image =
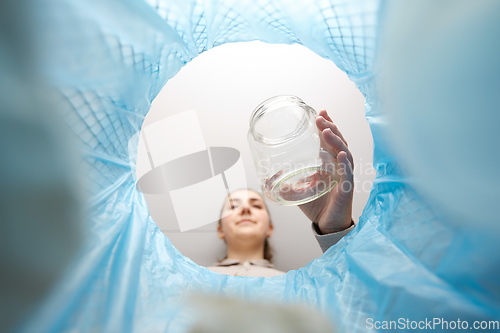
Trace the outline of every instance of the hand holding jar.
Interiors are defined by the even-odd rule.
[[[281,205],[298,205],[308,218],[317,223],[322,234],[347,229],[351,224],[353,182],[352,167],[353,163],[351,154],[341,133],[324,110],[318,113],[296,96],[278,96],[267,100],[259,105],[252,114],[248,139],[264,196],[271,202]]]
[[[318,129],[322,148],[334,156],[336,156],[339,168],[340,179],[338,185],[333,188],[330,192],[319,198],[311,202],[298,206],[310,220],[318,224],[319,229],[323,234],[327,234],[344,230],[348,228],[353,224],[352,215],[353,190],[354,186],[353,175],[353,157],[343,136],[325,110],[321,110],[316,120],[316,125]]]

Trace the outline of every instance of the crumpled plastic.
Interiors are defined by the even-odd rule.
[[[363,332],[368,330],[366,321],[431,320],[435,318],[450,321],[498,320],[500,316],[500,251],[497,233],[471,226],[458,226],[410,185],[385,135],[389,123],[378,98],[379,73],[374,71],[379,18],[383,9],[379,1],[365,0],[293,1],[190,1],[142,0],[118,1],[47,0],[33,5],[35,16],[44,23],[37,36],[49,55],[39,61],[47,83],[57,89],[57,103],[61,116],[77,136],[88,196],[85,243],[68,270],[32,313],[15,327],[20,332],[108,331],[113,332],[185,332],[196,320],[184,300],[187,294],[203,292],[260,301],[306,304],[328,315],[342,332]],[[150,216],[144,197],[136,188],[134,159],[137,145],[129,142],[140,129],[152,101],[164,85],[184,65],[202,52],[224,43],[257,40],[271,43],[299,43],[333,62],[349,76],[366,98],[366,114],[374,139],[374,164],[377,174],[370,196],[359,222],[352,232],[307,266],[273,278],[233,277],[214,273],[183,256],[160,230]]]

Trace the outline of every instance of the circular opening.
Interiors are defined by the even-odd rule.
[[[145,139],[137,154],[137,170],[143,170],[137,178],[152,177],[152,170],[162,168],[153,174],[158,178],[148,180],[156,185],[171,180],[187,187],[220,175],[219,170],[225,170],[239,158],[246,177],[246,183],[249,188],[259,190],[260,186],[247,138],[249,123],[255,109],[264,101],[270,102],[270,96],[297,96],[317,111],[326,109],[341,130],[355,159],[356,167],[356,181],[353,214],[354,220],[360,215],[368,197],[371,183],[375,174],[371,166],[372,142],[370,130],[364,115],[364,98],[351,80],[333,62],[322,58],[302,45],[280,45],[257,42],[247,42],[221,45],[201,54],[179,71],[165,86],[153,102],[150,110],[143,123],[141,136]],[[186,231],[180,231],[180,224],[176,215],[177,203],[172,201],[172,193],[158,192],[144,193],[151,216],[158,226],[180,252],[202,266],[211,266],[226,255],[226,246],[217,234],[217,221]],[[323,253],[311,232],[310,220],[295,209],[268,203],[275,231],[270,239],[274,252],[273,264],[277,270],[286,271],[303,267]],[[150,127],[184,115],[196,115],[199,126],[190,121],[180,121],[181,127],[172,125],[169,131],[159,131],[163,136],[178,130],[180,136],[188,136],[189,140],[170,136],[156,142],[147,133]],[[190,155],[177,157],[166,164],[154,162],[163,155],[178,150],[184,154],[183,143],[193,143],[196,132],[204,142],[204,148]],[[208,174],[196,180],[190,175],[190,184],[182,182],[183,176],[165,177],[164,171],[169,173],[178,164],[183,166],[175,169],[178,174],[187,170],[182,163],[192,158],[197,169],[203,169]],[[202,211],[203,200],[191,200],[185,204],[193,210]],[[212,152],[219,147],[224,159],[231,162],[218,166],[217,157]],[[219,215],[224,200],[223,196],[212,206]],[[217,195],[210,193],[203,196],[205,201]],[[301,247],[296,246],[296,239],[301,239]],[[210,157],[205,154],[207,147],[211,152]]]

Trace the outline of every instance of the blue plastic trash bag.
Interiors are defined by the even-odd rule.
[[[38,295],[12,330],[20,332],[186,332],[197,320],[185,300],[188,294],[203,292],[262,302],[309,305],[330,317],[340,332],[362,332],[381,329],[383,323],[399,325],[393,331],[412,330],[414,324],[446,330],[458,324],[488,323],[500,320],[500,262],[499,230],[484,224],[458,223],[424,191],[414,188],[389,135],[390,113],[386,111],[382,91],[386,66],[376,67],[376,60],[384,55],[378,51],[379,34],[391,40],[381,23],[391,22],[391,3],[367,0],[284,1],[265,0],[251,1],[189,1],[139,0],[119,1],[48,0],[23,2],[34,21],[18,16],[18,22],[37,25],[31,32],[33,45],[42,46],[43,52],[34,54],[34,64],[43,80],[33,85],[49,87],[57,92],[49,100],[76,137],[75,150],[81,155],[80,168],[85,185],[81,188],[88,196],[82,246],[69,265],[61,261],[66,270],[53,278],[43,297]],[[136,187],[134,162],[136,151],[129,152],[129,142],[138,133],[153,100],[165,84],[184,65],[202,52],[225,43],[258,40],[270,43],[299,43],[333,62],[349,76],[366,98],[366,113],[374,138],[374,164],[377,174],[369,199],[358,224],[350,234],[305,267],[274,278],[234,277],[215,273],[198,265],[177,251],[151,218],[143,195]],[[485,26],[480,37],[497,44],[498,32]],[[20,165],[36,164],[35,144]],[[14,108],[2,108],[4,126],[11,124],[10,113],[19,112]],[[0,176],[3,182],[22,171],[14,169]],[[4,69],[13,61],[1,52],[0,63]],[[27,148],[15,140],[9,147],[14,151]],[[15,223],[16,216],[8,215],[1,227]],[[37,115],[49,120],[56,117],[40,109]],[[3,253],[14,253],[14,247],[4,242]],[[486,84],[499,86],[497,76]],[[498,72],[499,64],[491,63],[492,72]],[[425,25],[418,17],[410,23]],[[2,196],[9,196],[8,188],[2,188]],[[21,78],[23,72],[14,68],[14,73]],[[34,182],[41,189],[49,185]],[[412,82],[406,77],[396,82]],[[426,98],[415,91],[415,98]],[[58,168],[64,165],[62,160],[56,162]],[[2,79],[2,87],[10,82]],[[59,249],[69,249],[62,243]]]

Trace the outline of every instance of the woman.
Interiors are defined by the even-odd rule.
[[[218,226],[218,235],[227,245],[227,258],[207,269],[224,274],[238,276],[250,276],[271,277],[286,273],[275,269],[271,262],[270,247],[268,241],[273,232],[273,227],[266,204],[260,194],[252,190],[243,189],[233,192],[225,200]],[[352,212],[353,183],[352,156],[342,135],[325,110],[322,110],[316,120],[322,147],[337,158],[341,171],[341,178],[338,185],[327,194],[318,199],[299,207],[312,222],[313,231],[323,251],[325,251],[349,232],[354,226],[351,216]]]
[[[243,189],[231,193],[225,200],[218,226],[218,232],[219,238],[223,239],[227,246],[227,253],[226,258],[214,265],[207,268],[219,273],[237,276],[260,276],[269,277],[284,274],[286,273],[273,268],[271,261],[272,256],[268,238],[273,234],[273,228],[268,209],[262,196],[258,193],[252,190]]]

